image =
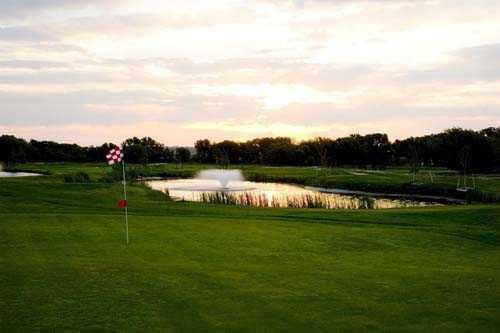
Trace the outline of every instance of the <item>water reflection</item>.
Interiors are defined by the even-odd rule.
[[[436,205],[434,203],[410,200],[378,198],[366,196],[359,196],[325,193],[295,185],[272,183],[262,183],[246,181],[231,181],[226,188],[222,188],[218,180],[202,179],[178,179],[176,180],[158,180],[148,181],[147,185],[156,190],[162,191],[169,194],[172,199],[179,200],[226,204],[232,204],[255,207],[269,207],[282,208],[286,207],[307,208],[350,209],[374,209],[408,207]]]
[[[27,177],[34,176],[38,176],[41,174],[22,172],[10,172],[0,171],[0,178],[4,178],[21,177]]]

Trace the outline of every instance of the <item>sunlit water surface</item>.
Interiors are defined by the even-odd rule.
[[[319,207],[333,209],[373,209],[407,207],[436,205],[435,203],[401,199],[392,199],[326,193],[319,190],[295,185],[274,183],[265,183],[246,181],[230,181],[224,188],[219,181],[214,179],[196,179],[152,180],[145,183],[152,188],[167,193],[175,200],[202,202],[225,203],[256,207],[274,207],[278,208],[291,207],[305,208],[310,207]]]
[[[19,172],[10,172],[0,171],[0,178],[4,178],[21,177],[27,177],[34,176],[38,176],[40,175],[35,173]]]

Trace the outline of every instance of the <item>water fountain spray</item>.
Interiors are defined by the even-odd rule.
[[[220,184],[222,189],[227,189],[229,182],[234,181],[243,181],[244,178],[240,170],[229,170],[215,169],[206,170],[200,171],[197,175],[196,179],[213,180],[217,180]]]

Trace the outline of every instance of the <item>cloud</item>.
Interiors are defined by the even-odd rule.
[[[0,42],[13,42],[36,41],[49,41],[54,40],[53,36],[47,33],[27,27],[0,27]]]
[[[472,47],[463,48],[450,53],[452,59],[449,63],[432,66],[429,68],[414,70],[405,73],[404,77],[405,81],[423,82],[421,81],[434,82],[438,81],[443,82],[449,82],[460,83],[482,81],[493,81],[500,80],[500,71],[497,69],[500,68],[500,43],[495,44],[489,44]]]
[[[8,60],[4,61],[0,61],[0,69],[13,69],[15,68],[34,69],[57,68],[66,67],[67,63],[59,61],[48,61],[26,60]]]
[[[93,7],[110,8],[126,1],[120,0],[2,0],[0,3],[0,17],[10,20],[20,19],[32,16],[39,15],[41,13],[46,13],[52,10],[80,10]]]
[[[287,135],[301,137],[324,135],[345,135],[351,132],[388,132],[392,138],[426,133],[453,126],[486,127],[500,122],[500,62],[500,4],[489,0],[457,3],[451,0],[429,1],[356,1],[352,0],[260,1],[221,0],[216,2],[173,1],[87,1],[42,0],[38,1],[0,1],[0,130],[44,138],[69,140],[73,137],[84,143],[97,143],[111,139],[123,139],[125,135],[152,135],[171,144],[189,144],[201,136],[213,139],[235,138],[239,139],[262,135]]]

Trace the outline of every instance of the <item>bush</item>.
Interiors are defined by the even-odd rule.
[[[74,173],[65,175],[64,178],[64,182],[67,183],[88,183],[92,180],[90,180],[90,176],[87,173],[79,171],[81,172],[79,172]]]
[[[126,174],[126,182],[132,182],[136,181],[139,177],[149,177],[153,176],[152,170],[149,166],[135,165],[128,165],[125,170]],[[114,165],[111,170],[104,175],[101,181],[110,183],[115,182],[119,182],[123,180],[123,171],[121,165]]]

